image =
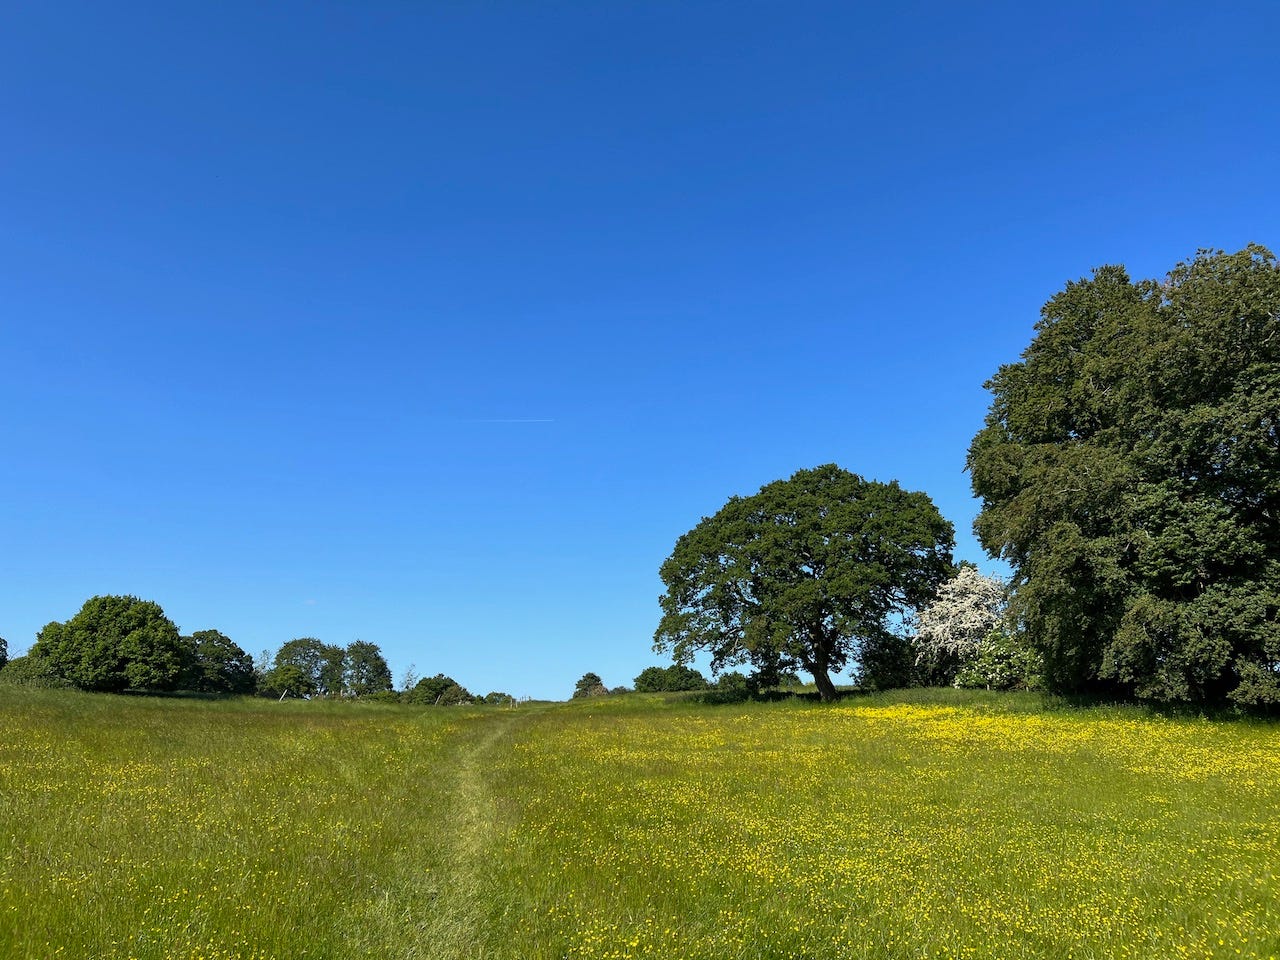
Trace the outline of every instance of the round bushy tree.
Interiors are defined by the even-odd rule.
[[[187,659],[187,649],[174,623],[166,617],[158,604],[129,596],[100,596],[89,599],[77,614],[66,623],[52,622],[42,629],[31,652],[44,659],[58,675],[76,687],[92,691],[153,690],[173,690],[179,685]]]
[[[721,510],[681,537],[659,572],[667,590],[660,599],[663,615],[655,635],[655,651],[671,651],[678,662],[688,662],[698,651],[711,651],[713,670],[740,663],[782,671],[800,668],[812,675],[822,700],[837,695],[831,674],[844,668],[863,648],[884,645],[905,617],[930,599],[951,568],[952,528],[925,493],[904,491],[898,484],[869,481],[829,463],[767,485],[751,497],[733,497]]]
[[[599,676],[593,672],[587,672],[576,683],[572,698],[581,698],[607,695],[609,691]]]
[[[414,687],[403,695],[402,702],[409,703],[431,705],[447,705],[469,703],[474,699],[466,689],[449,676],[439,673],[432,677],[425,677],[418,680]]]
[[[646,668],[634,680],[635,690],[641,692],[676,692],[704,690],[708,688],[707,680],[699,671],[684,664],[677,663],[664,668],[656,666]]]

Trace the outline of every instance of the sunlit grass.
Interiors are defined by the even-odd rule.
[[[0,957],[163,957],[1249,957],[1280,957],[1280,728],[1265,724],[1167,719],[1134,710],[1046,711],[1036,697],[936,694],[855,699],[832,706],[801,702],[713,706],[642,695],[535,709],[483,710],[246,701],[222,704],[6,690],[0,706]]]

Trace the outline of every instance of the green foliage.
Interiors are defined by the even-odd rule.
[[[443,690],[436,703],[441,706],[452,706],[473,703],[475,698],[460,684],[455,683]]]
[[[515,700],[510,694],[499,691],[492,691],[477,700],[478,702],[490,705],[509,705],[514,704]]]
[[[346,687],[355,697],[365,697],[375,693],[391,691],[393,686],[390,668],[377,645],[366,641],[358,640],[350,644],[345,651]]]
[[[955,686],[963,688],[979,688],[991,690],[1039,690],[1043,684],[1043,658],[1024,638],[996,628],[989,632],[979,644],[975,654],[967,659],[957,672],[954,682]]]
[[[656,666],[646,668],[634,679],[634,690],[641,692],[675,692],[704,690],[708,688],[706,678],[698,671],[684,664],[677,663],[664,668]]]
[[[1236,254],[1204,251],[1176,267],[1165,282],[1132,282],[1121,267],[1104,267],[1050,299],[1022,361],[1002,367],[987,385],[994,395],[986,425],[973,441],[967,458],[975,492],[984,502],[974,528],[986,549],[1015,568],[1013,612],[1044,655],[1047,682],[1057,691],[1120,692],[1155,701],[1211,702],[1229,696],[1243,703],[1280,702],[1280,270],[1271,252],[1252,245]]]
[[[688,662],[698,650],[711,651],[713,671],[729,665],[750,663],[759,671],[802,669],[814,677],[821,698],[830,699],[837,693],[830,675],[858,656],[859,649],[888,643],[896,621],[932,597],[951,567],[952,530],[927,495],[861,478],[832,464],[796,472],[791,478],[768,484],[752,497],[734,497],[716,514],[682,536],[659,572],[667,589],[660,599],[663,615],[655,636],[655,651],[671,651],[678,662]]]
[[[252,658],[228,637],[216,630],[204,630],[182,639],[188,651],[181,684],[183,688],[199,692],[237,694],[248,694],[254,691],[256,682]]]
[[[300,696],[324,696],[339,695],[343,692],[346,669],[346,652],[342,647],[324,643],[314,637],[294,638],[284,644],[276,654],[273,669],[268,676],[268,686],[281,693],[286,689]]]
[[[68,682],[61,677],[46,658],[33,653],[8,660],[0,671],[0,685],[48,688],[64,688],[69,686]]]
[[[634,680],[634,690],[641,692],[658,692],[666,690],[667,675],[665,667],[651,666],[641,671]]]
[[[895,633],[886,633],[866,641],[860,650],[858,679],[860,686],[872,690],[885,690],[909,687],[918,684],[917,654],[916,647],[909,638]]]
[[[307,697],[314,693],[314,683],[297,663],[286,662],[273,667],[267,674],[259,692],[265,695],[275,697],[293,696],[298,697]]]
[[[591,671],[581,677],[576,683],[572,698],[579,698],[601,696],[607,695],[609,691],[599,676]]]
[[[737,699],[745,699],[755,692],[752,688],[749,678],[740,671],[726,671],[718,676],[713,687],[714,692]]]
[[[75,686],[85,690],[118,692],[127,689],[160,691],[176,689],[188,660],[187,649],[175,625],[166,617],[158,604],[129,596],[99,596],[89,599],[74,617],[65,623],[52,622],[40,631],[32,652],[46,660],[56,674]]]
[[[402,702],[416,704],[447,706],[473,702],[474,698],[467,690],[450,677],[439,673],[433,677],[424,677],[417,682],[413,689],[402,695]]]
[[[324,696],[340,696],[344,694],[347,672],[346,651],[340,646],[332,644],[323,644],[320,667],[316,677],[317,694]]]

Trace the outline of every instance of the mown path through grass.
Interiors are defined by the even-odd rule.
[[[495,869],[504,854],[513,825],[494,790],[494,773],[502,762],[513,727],[528,717],[508,711],[473,719],[460,730],[449,762],[442,772],[441,801],[433,817],[440,844],[439,871],[441,880],[432,909],[426,916],[424,937],[432,952],[421,952],[422,957],[484,957],[485,931],[508,910],[504,891],[496,882]]]

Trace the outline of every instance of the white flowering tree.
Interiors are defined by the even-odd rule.
[[[1004,583],[996,579],[984,576],[973,566],[963,565],[955,577],[940,585],[933,601],[921,609],[916,620],[916,664],[935,676],[933,682],[951,683],[956,671],[976,657],[986,637],[1003,622],[1007,593]]]

